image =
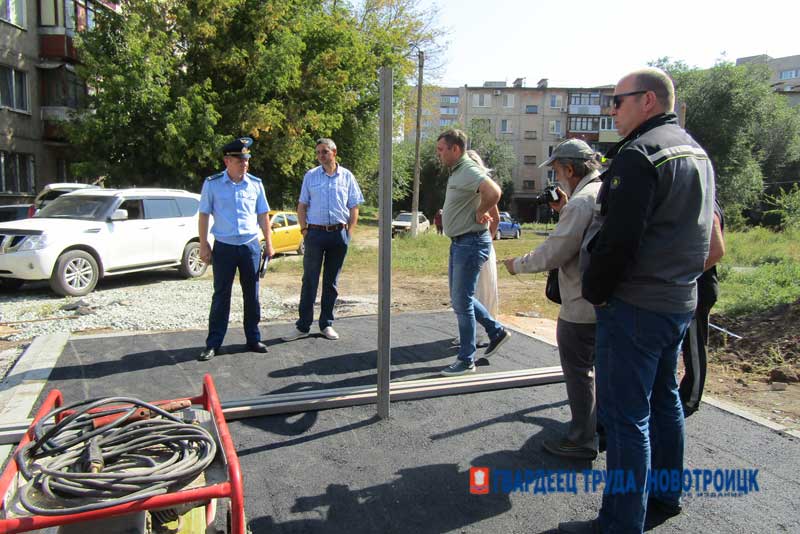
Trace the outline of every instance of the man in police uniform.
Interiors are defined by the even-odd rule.
[[[304,270],[299,308],[299,315],[294,332],[284,337],[284,342],[308,337],[313,319],[314,307],[321,271],[322,275],[321,310],[318,324],[321,333],[326,339],[335,340],[340,337],[333,327],[335,302],[338,296],[337,281],[345,259],[352,233],[358,220],[359,205],[365,201],[354,175],[336,162],[337,148],[333,140],[321,137],[317,142],[315,150],[319,166],[308,171],[304,177],[298,204],[298,218],[305,241]]]
[[[268,218],[269,208],[261,180],[248,172],[252,138],[243,137],[229,143],[223,147],[225,170],[206,179],[202,188],[199,219],[200,256],[203,261],[213,265],[214,290],[209,318],[209,331],[205,347],[198,359],[204,362],[214,357],[222,343],[228,326],[232,285],[238,268],[244,303],[244,329],[248,348],[254,352],[265,353],[268,349],[261,341],[258,325],[260,318],[259,285],[259,267],[261,256],[258,228],[262,230],[266,244],[264,253],[268,258],[274,255]],[[215,218],[211,232],[214,237],[213,253],[208,241],[209,216]]]

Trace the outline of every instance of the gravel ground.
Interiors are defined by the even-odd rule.
[[[55,295],[46,282],[27,284],[19,291],[0,293],[0,377],[4,377],[31,340],[40,335],[56,332],[114,331],[125,332],[154,331],[175,331],[207,328],[208,316],[213,289],[213,280],[209,274],[199,279],[186,280],[168,271],[154,271],[103,280],[92,293],[83,297],[66,298]],[[260,285],[262,322],[277,319],[289,320],[296,316],[300,295],[283,298],[270,286],[269,279]],[[338,298],[336,309],[337,316],[372,314],[377,312],[377,295],[348,295]],[[238,325],[242,323],[243,303],[238,282],[234,282],[229,324]]]
[[[0,336],[7,341],[31,339],[42,334],[65,331],[73,332],[108,329],[122,331],[155,331],[206,328],[214,280],[207,278],[194,280],[167,280],[133,286],[101,288],[83,297],[75,298],[60,298],[45,289],[22,290],[14,294],[5,294],[0,309],[0,323],[6,323],[6,328]],[[262,320],[273,319],[288,311],[289,303],[284,303],[270,287],[261,287]],[[234,286],[230,318],[231,324],[241,324],[243,303],[238,287]]]

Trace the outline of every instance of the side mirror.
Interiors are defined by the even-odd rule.
[[[127,220],[128,218],[128,211],[125,209],[116,209],[110,218],[111,221],[116,221]]]

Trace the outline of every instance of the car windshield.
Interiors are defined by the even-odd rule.
[[[411,213],[401,213],[396,217],[395,221],[400,222],[411,222]]]
[[[75,219],[84,220],[91,220],[98,221],[103,220],[108,211],[108,209],[113,201],[113,197],[99,196],[75,196],[65,195],[59,197],[40,210],[34,217],[39,218]]]

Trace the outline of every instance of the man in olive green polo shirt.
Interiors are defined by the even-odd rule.
[[[482,266],[489,257],[492,240],[488,227],[491,220],[490,211],[495,208],[501,195],[500,188],[484,171],[465,155],[467,138],[463,131],[451,129],[440,134],[437,141],[437,152],[441,162],[452,172],[448,180],[442,218],[444,234],[451,238],[449,266],[449,278],[451,302],[458,321],[460,345],[457,361],[440,372],[446,376],[459,375],[475,371],[476,337],[476,321],[486,329],[490,342],[484,354],[485,358],[495,354],[501,345],[510,338],[510,332],[497,322],[474,296],[479,274]]]

